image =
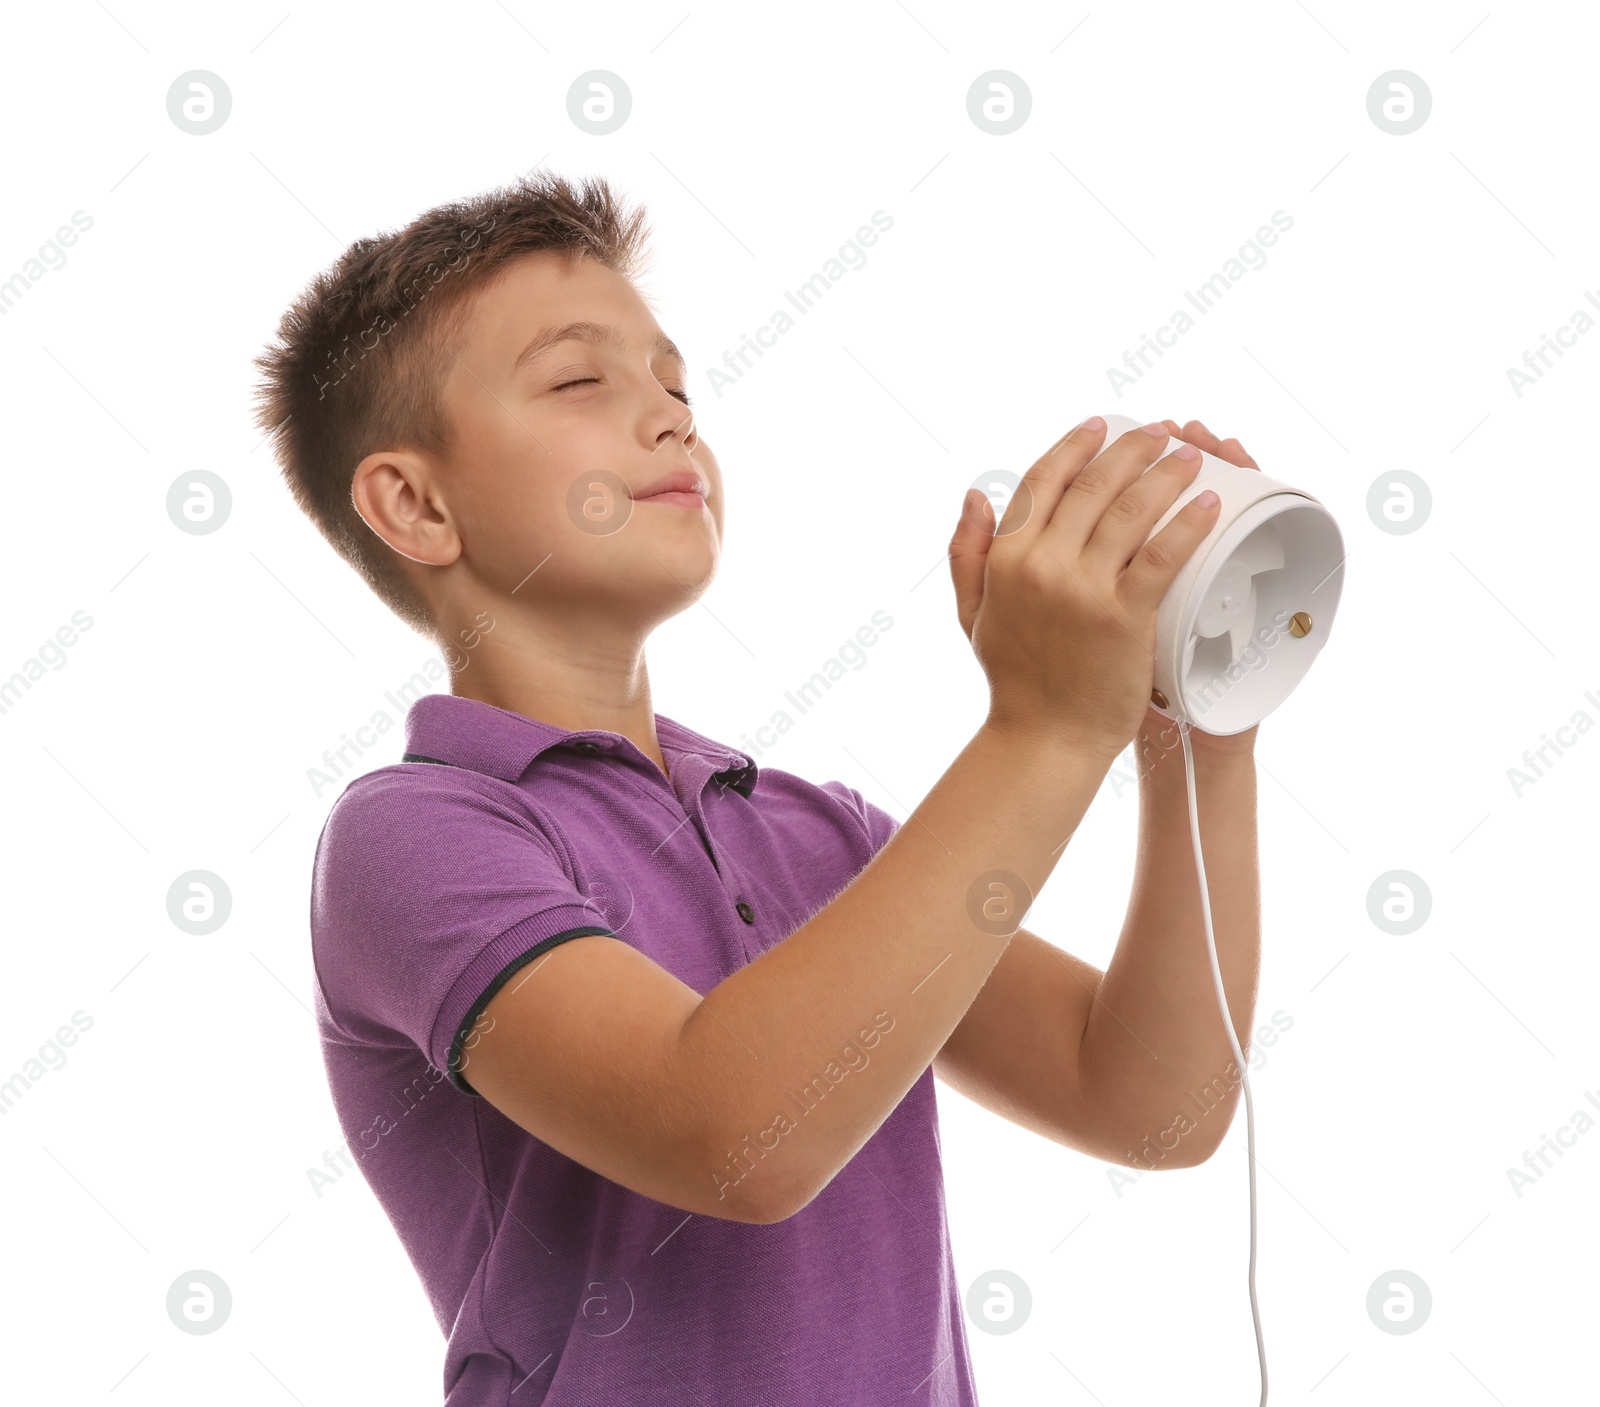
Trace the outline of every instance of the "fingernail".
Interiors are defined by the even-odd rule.
[[[1214,491],[1206,490],[1199,494],[1194,500],[1195,504],[1203,509],[1208,510],[1214,507],[1220,502],[1220,498]]]
[[[970,517],[975,509],[977,499],[982,496],[981,491],[976,489],[969,489],[964,496],[961,514],[962,519]]]
[[[1189,443],[1185,443],[1173,452],[1173,457],[1187,461],[1197,459],[1200,453],[1196,447]]]
[[[1105,429],[1106,421],[1098,415],[1092,415],[1084,420],[1076,429],[1095,431]]]
[[[1155,436],[1165,438],[1170,434],[1165,426],[1159,422],[1152,422],[1141,427],[1145,432]]]

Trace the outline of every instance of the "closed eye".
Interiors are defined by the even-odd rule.
[[[599,378],[581,378],[562,383],[552,389],[559,391],[574,386],[588,384],[598,384]],[[668,390],[670,394],[679,399],[687,406],[693,405],[691,399],[685,391]]]

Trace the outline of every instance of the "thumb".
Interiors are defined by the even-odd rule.
[[[959,620],[963,631],[970,641],[974,621],[984,593],[985,566],[995,527],[993,507],[986,494],[976,488],[967,491],[959,521],[950,542],[948,552]]]

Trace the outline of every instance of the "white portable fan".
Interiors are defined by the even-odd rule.
[[[1246,1059],[1233,1024],[1219,962],[1202,842],[1191,729],[1219,735],[1240,733],[1257,724],[1290,695],[1325,644],[1338,606],[1345,553],[1337,523],[1319,501],[1256,470],[1232,465],[1202,451],[1199,471],[1150,531],[1152,536],[1199,493],[1209,488],[1221,497],[1216,521],[1178,572],[1158,608],[1153,707],[1178,722],[1185,763],[1190,832],[1214,991],[1242,1087],[1246,1111],[1250,1218],[1249,1293],[1260,1367],[1260,1407],[1268,1401],[1267,1361],[1255,1281],[1257,1208],[1254,1106]],[[1106,446],[1141,423],[1125,416],[1107,416]]]
[[[1202,451],[1199,472],[1152,529],[1152,536],[1199,493],[1209,488],[1222,498],[1215,525],[1179,571],[1158,609],[1154,708],[1217,736],[1241,732],[1261,721],[1291,694],[1327,641],[1339,601],[1345,552],[1338,524],[1318,500],[1255,469],[1238,467]],[[1107,415],[1106,446],[1141,423],[1123,415]]]

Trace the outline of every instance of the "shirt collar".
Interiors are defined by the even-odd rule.
[[[468,697],[436,693],[423,696],[412,703],[405,720],[405,760],[429,760],[471,769],[515,783],[519,781],[539,755],[550,749],[588,740],[605,750],[637,747],[620,733],[599,729],[569,730]],[[664,753],[691,753],[712,764],[711,778],[749,798],[760,770],[750,755],[725,746],[658,712],[655,716],[657,738]]]

